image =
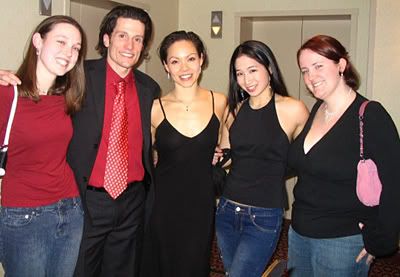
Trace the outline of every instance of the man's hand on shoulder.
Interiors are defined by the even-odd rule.
[[[6,86],[11,85],[20,85],[21,83],[21,81],[13,72],[5,70],[0,70],[0,85]]]

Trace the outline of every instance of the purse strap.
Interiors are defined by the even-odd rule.
[[[14,97],[11,108],[7,125],[7,127],[4,139],[3,145],[1,146],[1,150],[2,152],[6,152],[8,148],[9,138],[11,130],[12,125],[14,118],[17,105],[18,97],[18,91],[17,86],[14,86]]]
[[[359,133],[360,145],[360,158],[363,160],[365,160],[364,155],[364,148],[363,137],[364,139],[363,129],[364,121],[363,123],[364,117],[364,113],[367,105],[370,101],[369,100],[365,100],[361,105],[359,109],[359,129],[360,135]]]

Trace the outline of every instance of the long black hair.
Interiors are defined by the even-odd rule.
[[[240,102],[249,97],[249,94],[238,85],[236,73],[235,63],[237,59],[242,56],[246,56],[256,61],[264,66],[269,73],[270,77],[270,85],[273,93],[276,93],[283,96],[287,96],[289,95],[276,59],[270,48],[262,42],[254,40],[250,40],[242,43],[237,47],[233,53],[230,61],[229,84],[228,102],[229,112],[235,116],[235,109]]]

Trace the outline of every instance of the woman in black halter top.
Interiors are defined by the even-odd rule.
[[[154,102],[151,114],[153,143],[156,150],[155,183],[155,197],[146,238],[144,253],[144,265],[142,276],[154,276],[181,277],[194,276],[205,277],[209,275],[209,261],[213,231],[215,199],[212,183],[211,166],[215,147],[218,142],[220,123],[226,104],[226,97],[221,94],[211,92],[198,86],[198,79],[207,62],[206,51],[199,37],[191,32],[179,31],[169,34],[162,42],[160,48],[160,57],[169,77],[175,84],[175,88],[167,94]]]
[[[308,111],[302,102],[289,97],[274,55],[266,45],[258,41],[247,41],[238,46],[232,56],[230,64],[230,84],[228,100],[229,104],[223,122],[221,144],[221,148],[230,148],[232,162],[223,193],[218,205],[216,216],[216,223],[217,241],[220,248],[225,269],[228,275],[232,277],[260,277],[274,251],[279,237],[286,197],[284,184],[288,149],[291,141],[302,129],[308,116]]]

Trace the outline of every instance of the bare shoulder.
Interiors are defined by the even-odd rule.
[[[276,98],[276,104],[277,106],[283,113],[292,115],[294,117],[299,117],[301,118],[308,117],[309,112],[307,108],[304,103],[300,100],[296,99],[292,97],[277,95]]]
[[[224,94],[220,92],[213,92],[215,103],[217,106],[221,106],[224,110],[227,104],[227,96]]]
[[[154,99],[152,106],[151,113],[151,123],[152,127],[157,128],[159,124],[160,124],[164,117],[163,114],[159,98],[155,99]]]
[[[215,110],[219,118],[223,118],[223,116],[225,109],[227,105],[227,98],[225,94],[218,92],[213,92],[214,98]]]
[[[282,127],[288,136],[291,141],[300,133],[304,126],[308,118],[309,113],[307,108],[303,102],[294,98],[285,96],[280,96],[280,95],[276,97],[276,108],[279,120]]]

